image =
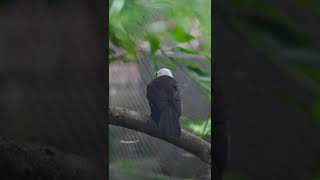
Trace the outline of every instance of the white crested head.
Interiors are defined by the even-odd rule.
[[[166,68],[162,68],[158,70],[156,74],[156,77],[163,76],[168,76],[172,78],[173,78],[173,76],[171,70],[170,70]]]

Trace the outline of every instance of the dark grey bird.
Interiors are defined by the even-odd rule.
[[[173,77],[172,73],[168,68],[163,68],[156,72],[156,77],[147,87],[147,98],[149,102],[149,106],[151,111],[151,116],[153,120],[157,123],[160,131],[163,136],[176,138],[181,135],[181,128],[180,124],[179,119],[181,115],[181,101],[180,92],[177,81]]]

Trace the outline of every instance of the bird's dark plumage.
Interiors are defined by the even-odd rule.
[[[148,99],[151,112],[151,116],[154,121],[158,124],[160,131],[164,136],[171,137],[179,137],[181,134],[181,129],[179,119],[181,115],[181,103],[180,92],[179,88],[175,79],[168,76],[159,76],[150,83],[147,87],[147,99]]]

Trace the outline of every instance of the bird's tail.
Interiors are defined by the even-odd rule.
[[[160,116],[159,126],[161,134],[167,137],[179,137],[181,134],[181,129],[179,119],[179,117],[177,113],[172,107],[168,106],[162,112]]]

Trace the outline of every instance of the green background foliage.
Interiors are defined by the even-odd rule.
[[[201,92],[211,103],[211,7],[211,0],[189,0],[181,1],[159,0],[109,0],[109,41],[115,46],[125,51],[122,56],[116,56],[116,52],[109,48],[109,63],[120,60],[126,62],[135,62],[140,54],[146,57],[151,64],[154,74],[161,64],[171,69],[179,68],[188,76],[202,88]],[[195,122],[186,117],[181,118],[182,123],[182,127],[198,135],[205,136],[211,135],[211,118],[209,114],[209,118]],[[198,61],[177,57],[172,57],[167,54],[168,50],[172,53],[178,53],[196,56],[202,59]],[[200,35],[196,37],[192,35],[191,30],[197,23],[198,25],[196,29]],[[200,47],[192,48],[191,41],[196,41],[200,43]],[[146,41],[148,45],[147,50],[142,50],[141,45]],[[190,44],[189,48],[183,46]],[[156,55],[162,52],[162,56]]]

